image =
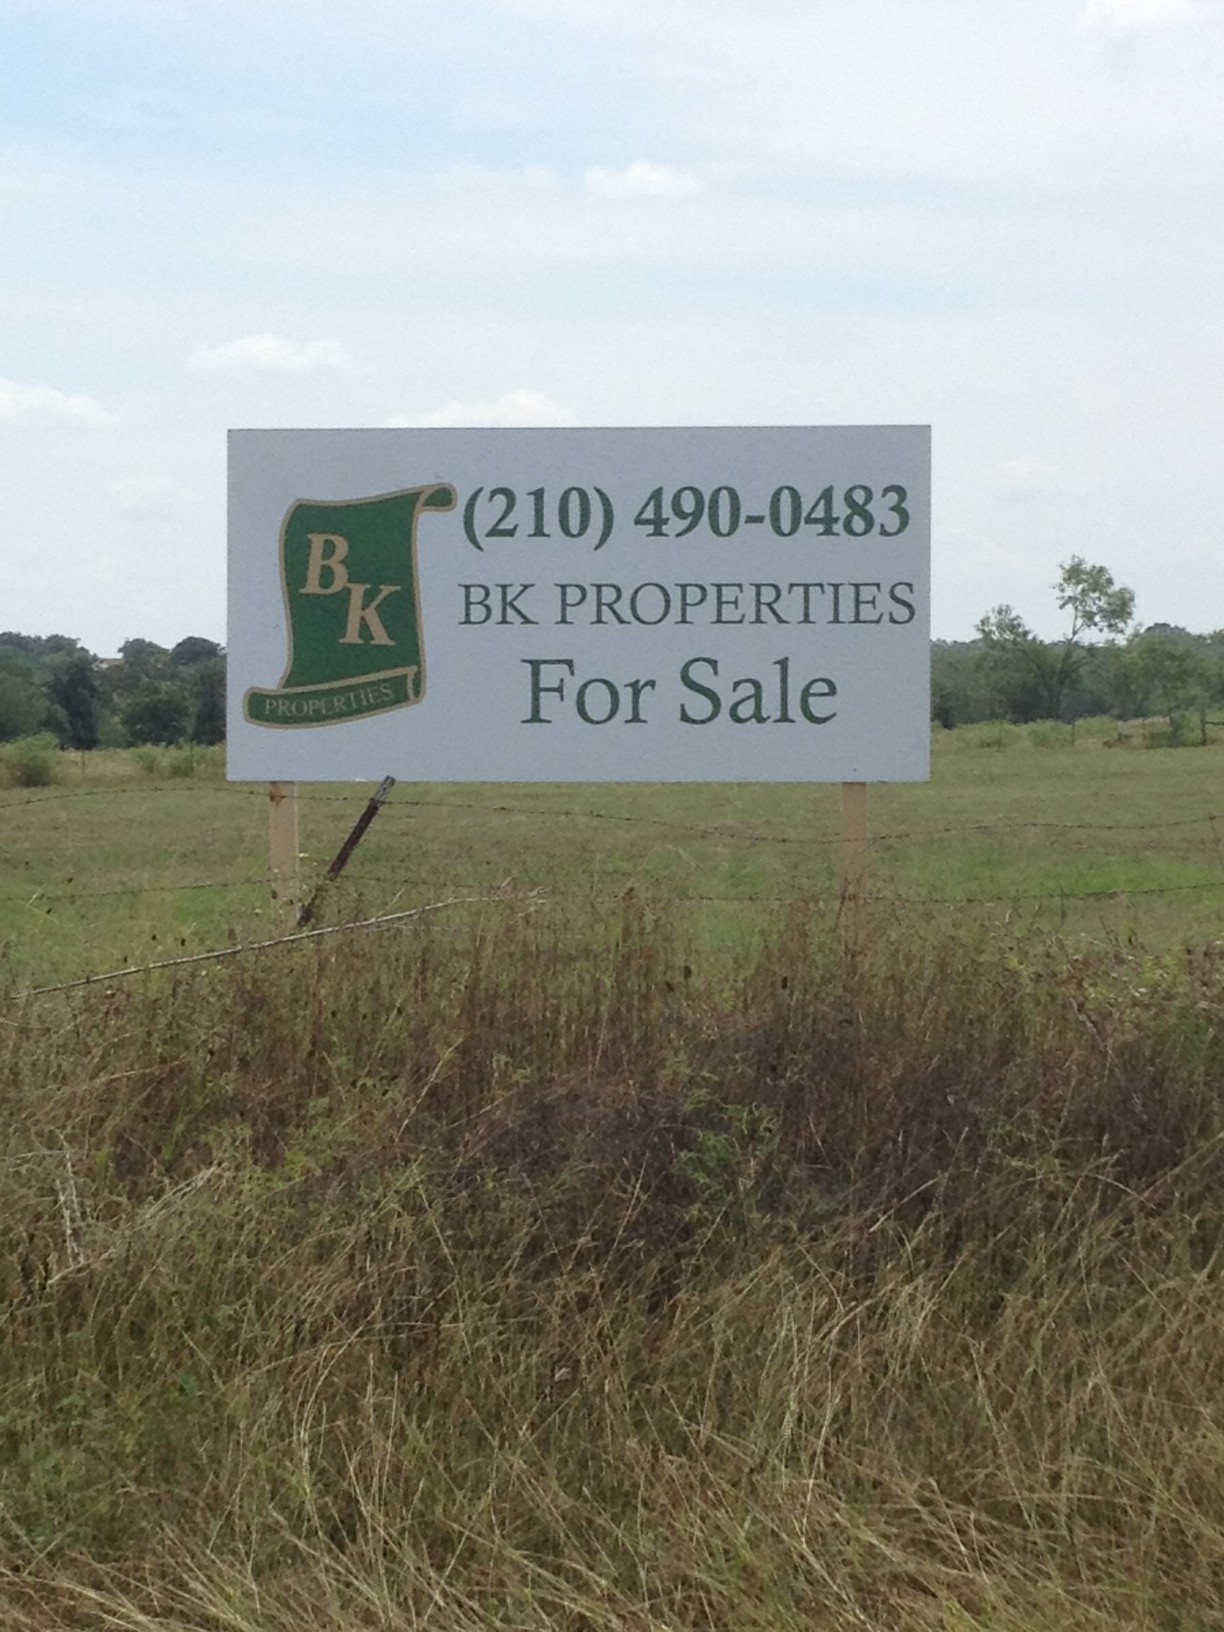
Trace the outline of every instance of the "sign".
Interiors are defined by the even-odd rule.
[[[228,776],[240,780],[687,781],[910,781],[929,775],[929,430],[925,427],[307,430],[231,432],[229,458]]]

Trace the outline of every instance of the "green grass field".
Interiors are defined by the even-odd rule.
[[[936,733],[931,783],[874,787],[870,793],[871,881],[878,920],[1017,922],[1103,942],[1134,937],[1155,948],[1214,937],[1224,909],[1224,749],[1106,749],[1099,733],[1081,730],[1076,747],[1042,748],[1014,727]],[[320,918],[398,910],[465,891],[481,894],[503,883],[583,898],[613,897],[630,884],[690,904],[689,916],[706,942],[737,944],[783,902],[837,900],[838,789],[818,786],[399,786],[395,790]],[[6,843],[0,856],[0,954],[9,984],[43,984],[270,933],[265,790],[225,783],[218,753],[198,754],[189,778],[182,755],[127,755],[62,756],[53,787],[0,789]],[[301,789],[302,878],[307,886],[322,876],[371,789],[331,785]]]
[[[269,934],[265,790],[225,787],[216,757],[61,757],[48,787],[0,787],[5,833],[0,893],[0,1628],[19,1632],[923,1632],[1209,1632],[1224,1626],[1224,978],[1215,802],[1220,748],[1145,749],[990,728],[939,736],[930,786],[871,790],[873,925],[869,957],[843,962],[836,928],[836,788],[398,787],[321,920],[477,897],[404,924],[31,996],[28,988]],[[361,807],[366,789],[303,789],[304,876],[318,877]]]

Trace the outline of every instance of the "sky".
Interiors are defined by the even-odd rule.
[[[189,633],[225,640],[225,431],[235,426],[931,424],[933,438],[932,631],[963,640],[988,607],[1009,602],[1047,639],[1063,626],[1051,585],[1071,554],[1104,564],[1135,591],[1138,622],[1224,627],[1224,508],[1218,499],[1224,437],[1224,0],[557,0],[0,0],[0,628],[75,635],[103,656],[134,635],[170,645]]]

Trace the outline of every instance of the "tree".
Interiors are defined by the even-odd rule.
[[[971,641],[952,642],[934,639],[931,648],[931,718],[946,728],[998,718],[999,707],[982,662],[979,643]]]
[[[168,677],[169,656],[167,649],[154,642],[136,637],[125,640],[119,648],[120,663],[111,670],[112,683],[116,694],[130,696],[144,685],[161,681]]]
[[[1128,587],[1116,585],[1111,574],[1104,566],[1090,564],[1074,555],[1069,562],[1061,564],[1059,582],[1054,587],[1060,609],[1072,612],[1072,626],[1063,644],[1073,646],[1086,630],[1099,631],[1109,635],[1122,636],[1133,619],[1134,593]]]
[[[1127,714],[1166,714],[1175,730],[1179,729],[1178,716],[1198,714],[1200,741],[1206,742],[1206,717],[1209,707],[1220,695],[1221,670],[1219,661],[1211,658],[1191,637],[1179,638],[1177,634],[1157,626],[1136,635],[1118,655],[1119,689]]]
[[[190,697],[184,688],[172,682],[152,682],[141,686],[123,708],[120,718],[124,728],[133,744],[144,745],[170,746],[182,742],[187,735],[192,710]]]
[[[226,670],[224,657],[217,657],[209,661],[198,665],[194,671],[195,681],[195,706],[191,732],[192,741],[202,745],[215,745],[225,740],[226,726],[226,706],[225,702]]]
[[[16,631],[0,631],[0,651],[18,653],[27,658],[34,659],[41,650],[41,641],[39,637],[29,636]]]
[[[1134,595],[1128,587],[1117,585],[1108,569],[1075,556],[1060,565],[1059,580],[1053,587],[1060,610],[1071,613],[1070,627],[1061,642],[1040,642],[1010,605],[1000,604],[983,616],[976,626],[986,664],[1006,694],[1008,711],[1014,719],[1061,718],[1068,698],[1087,656],[1086,633],[1122,636],[1133,618]]]
[[[1022,723],[1051,716],[1053,712],[1055,658],[1050,648],[1038,639],[1011,606],[999,604],[979,619],[975,629],[981,643],[979,659],[985,685],[994,702],[992,712]]]
[[[190,667],[215,660],[222,655],[222,648],[219,644],[204,637],[192,635],[180,640],[171,650],[169,654],[170,663],[178,667]]]
[[[15,669],[0,664],[0,742],[39,732],[45,725],[48,708],[46,695],[27,675]]]
[[[61,746],[87,750],[97,746],[99,735],[99,712],[100,692],[94,669],[94,661],[88,653],[79,651],[56,659],[46,688],[51,701],[62,711],[62,723],[59,727]]]

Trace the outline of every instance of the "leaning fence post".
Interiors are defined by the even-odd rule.
[[[386,776],[358,818],[348,836],[330,865],[323,881],[315,889],[310,898],[302,905],[295,924],[298,929],[304,929],[310,924],[323,889],[339,877],[357,846],[389,795],[396,781],[394,777]]]

